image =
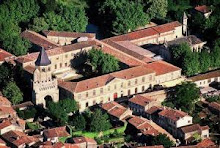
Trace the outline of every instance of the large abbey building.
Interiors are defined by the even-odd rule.
[[[149,87],[153,87],[154,85],[173,86],[185,79],[181,75],[181,69],[162,60],[157,58],[156,57],[155,53],[141,47],[142,45],[149,44],[159,44],[177,39],[183,37],[183,25],[176,21],[177,22],[173,22],[144,29],[102,40],[96,40],[94,34],[86,33],[59,32],[53,31],[45,31],[43,35],[27,30],[21,34],[24,38],[28,39],[40,49],[40,52],[31,53],[17,58],[17,62],[21,64],[23,68],[30,77],[31,81],[30,82],[33,89],[32,95],[34,104],[42,104],[45,108],[47,100],[52,100],[56,102],[60,99],[70,98],[74,99],[78,102],[80,111],[83,111],[87,108],[96,104],[105,103],[120,97],[133,95],[139,93],[145,92]],[[126,64],[128,68],[115,72],[83,80],[75,81],[71,81],[79,76],[73,68],[71,68],[71,61],[77,53],[89,50],[93,48],[99,49],[106,53],[115,56],[121,63]]]

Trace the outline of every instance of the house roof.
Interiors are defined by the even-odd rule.
[[[41,48],[43,49],[41,49],[37,59],[35,62],[35,65],[38,66],[47,66],[51,64],[51,62],[48,57],[48,56],[43,47]]]
[[[111,39],[113,41],[127,41],[125,40],[130,41],[135,40],[147,37],[154,36],[156,35],[157,37],[159,34],[160,33],[168,32],[174,30],[175,30],[176,27],[183,26],[177,21],[173,22],[171,22],[169,23],[156,26],[140,30],[136,31],[121,35],[113,37],[106,39],[104,40],[107,40]]]
[[[43,33],[45,36],[49,36],[62,37],[77,38],[82,37],[95,38],[95,34],[93,33],[84,33],[72,32],[58,31],[43,31]]]
[[[165,109],[160,112],[159,113],[160,116],[163,116],[170,119],[171,120],[176,121],[180,119],[181,118],[185,117],[186,116],[190,116],[188,114],[184,112],[179,110],[170,109],[166,108],[168,109]]]
[[[0,115],[15,115],[16,113],[16,111],[11,107],[6,107],[0,106]]]
[[[209,107],[213,108],[219,111],[220,111],[220,104],[216,102],[211,102],[210,104],[209,102]]]
[[[200,132],[204,130],[208,130],[209,128],[209,126],[201,126],[198,124],[195,124],[187,126],[181,128],[182,132],[184,133],[188,133],[197,131]]]
[[[1,130],[11,125],[11,124],[10,120],[5,120],[0,123],[0,128]]]
[[[152,114],[156,112],[164,110],[163,109],[163,107],[153,106],[145,112],[148,114]]]
[[[29,101],[19,104],[13,106],[14,109],[19,108],[30,107],[35,105],[30,101]]]
[[[128,80],[149,74],[155,73],[152,70],[148,69],[143,66],[136,66],[138,67],[134,67],[123,70],[100,76],[94,78],[88,79],[82,81],[76,82],[69,82],[59,81],[59,86],[71,92],[81,92],[105,86],[106,85],[114,79],[115,78],[124,79]]]
[[[205,139],[203,140],[199,143],[197,145],[198,148],[217,148],[217,147],[213,141],[209,139]]]
[[[14,56],[10,53],[0,48],[0,62],[3,62],[5,59],[6,58]]]
[[[152,70],[156,72],[156,76],[161,75],[172,72],[181,70],[181,69],[175,66],[164,61],[154,61],[156,62],[149,63],[145,65],[145,67]]]
[[[167,44],[168,46],[181,44],[182,43],[187,43],[191,46],[199,44],[204,43],[201,39],[198,38],[194,35],[188,35],[190,36],[178,38],[174,40],[167,42]]]
[[[11,103],[6,97],[0,96],[0,106],[10,107],[11,105]]]
[[[205,5],[203,5],[195,7],[195,11],[196,10],[202,13],[206,13],[210,12],[210,8],[209,7]]]
[[[141,131],[141,133],[143,133],[145,135],[150,135],[155,136],[159,134],[159,131],[154,128],[152,128],[154,127],[150,125],[150,121],[144,118],[139,117],[135,116],[133,117],[127,121],[137,129]]]
[[[33,31],[27,30],[25,30],[25,31],[21,33],[21,36],[26,39],[35,44],[41,46],[39,47],[44,47],[46,50],[56,48],[54,47],[59,47],[59,45],[51,41],[45,37]]]
[[[202,74],[197,75],[195,76],[187,78],[191,80],[194,82],[207,79],[213,78],[220,77],[220,70],[216,70],[214,71],[209,72]]]
[[[120,118],[122,114],[123,115],[127,110],[127,109],[121,105],[114,101],[108,103],[102,104],[101,108],[102,106],[102,109],[106,110],[109,114],[118,118]]]
[[[58,127],[50,129],[47,129],[43,131],[45,137],[49,138],[58,137],[65,137],[70,136],[68,132],[66,130],[66,126],[62,126],[64,127]]]
[[[84,142],[88,143],[97,144],[97,143],[94,139],[86,137],[74,137],[73,140],[75,144],[84,143]]]
[[[150,102],[154,101],[151,97],[147,96],[139,95],[137,95],[135,96],[128,101],[131,102],[135,104],[137,104],[143,107],[144,107],[150,103]]]
[[[156,145],[152,146],[148,146],[138,147],[136,148],[164,148],[163,145]]]

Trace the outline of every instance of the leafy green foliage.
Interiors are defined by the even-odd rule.
[[[95,72],[101,74],[109,73],[115,71],[119,70],[119,62],[114,56],[107,54],[103,53],[101,50],[93,49],[89,51],[88,56],[88,58],[89,64],[90,62]]]
[[[74,126],[76,130],[85,130],[86,126],[86,121],[83,115],[81,114],[77,115],[73,120],[73,126]]]
[[[4,62],[1,66],[0,64],[0,87],[1,89],[6,86],[8,82],[12,81],[13,79],[14,74],[12,73],[12,69],[11,65],[9,65],[5,63]]]
[[[78,110],[78,106],[76,101],[72,99],[66,98],[68,99],[61,100],[57,103],[60,104],[61,108],[67,113],[74,112],[77,110]]]
[[[111,31],[118,34],[125,33],[133,30],[140,26],[142,26],[148,23],[149,22],[149,18],[147,14],[144,12],[142,4],[140,3],[135,2],[127,0],[106,0],[104,1],[99,3],[99,14],[104,17],[107,18],[105,22],[104,20],[104,25],[106,25],[110,28],[112,28]]]
[[[147,7],[148,5],[147,11],[147,15],[148,13],[151,19],[154,18],[162,18],[166,17],[168,6],[168,1],[166,0],[145,0],[146,2]]]
[[[90,126],[90,131],[94,132],[98,132],[107,130],[111,128],[111,126],[108,115],[107,114],[103,114],[101,110],[99,109],[98,109],[92,114]]]
[[[154,145],[162,145],[166,148],[168,148],[174,146],[174,142],[170,140],[168,136],[165,134],[159,134],[159,135],[153,138],[152,143]]]
[[[23,94],[20,90],[18,86],[17,86],[15,82],[10,82],[6,85],[7,86],[3,88],[3,95],[9,99],[12,103],[14,105],[20,103],[23,99]]]
[[[26,120],[27,119],[34,118],[37,112],[38,111],[34,108],[29,108],[31,109],[21,110],[17,110],[18,116],[21,118]]]
[[[199,88],[197,88],[196,84],[191,82],[184,82],[180,85],[175,86],[175,91],[169,95],[168,100],[162,103],[165,105],[168,104],[173,104],[172,106],[182,110],[191,114],[195,107],[195,103],[198,101],[200,92]]]

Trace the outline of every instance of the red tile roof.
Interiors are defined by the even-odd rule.
[[[148,114],[152,114],[158,111],[162,111],[163,109],[163,107],[154,106],[152,107],[145,112]]]
[[[43,33],[45,36],[49,36],[62,37],[77,38],[82,37],[95,38],[95,34],[93,33],[84,33],[72,32],[58,31],[43,31]]]
[[[106,103],[102,105],[102,109],[106,110],[109,114],[118,118],[120,118],[122,114],[123,115],[127,110],[127,109],[121,105],[114,101],[112,102]]]
[[[59,81],[59,86],[71,92],[81,92],[96,88],[102,87],[109,83],[112,80],[116,78],[129,80],[130,79],[136,78],[142,76],[149,74],[155,73],[152,70],[148,69],[143,66],[136,66],[138,67],[134,67],[123,70],[116,72],[115,72],[97,77],[85,80],[78,82],[69,82]]]
[[[94,139],[86,137],[74,137],[73,139],[74,143],[76,143],[77,144],[86,142],[87,143],[97,144],[97,143]]]
[[[0,62],[3,62],[5,59],[6,58],[14,56],[10,53],[0,48]]]
[[[207,79],[213,78],[220,77],[220,70],[217,70],[213,71],[202,74],[197,75],[189,78],[189,79],[193,81],[193,82]]]
[[[160,75],[161,75],[172,72],[181,70],[181,69],[175,66],[164,61],[154,61],[156,62],[149,63],[145,65],[145,67],[154,71],[155,71],[157,76]]]
[[[205,139],[203,140],[199,143],[197,145],[198,148],[217,148],[217,147],[214,142],[209,139]]]
[[[207,126],[201,126],[198,124],[195,124],[187,126],[181,128],[182,132],[185,133],[196,132],[196,131],[200,133],[204,130],[208,130],[210,128]]]
[[[33,31],[27,30],[23,32],[22,31],[21,36],[26,39],[35,44],[45,48],[47,51],[47,49],[51,49],[57,47],[59,47],[59,45],[51,41],[45,37]]]
[[[184,117],[187,116],[188,116],[188,114],[184,112],[179,110],[169,109],[164,109],[163,111],[159,112],[159,115],[170,119],[174,121],[180,120],[179,119]]]
[[[143,107],[144,107],[150,103],[150,102],[154,101],[151,97],[147,96],[137,95],[135,96],[128,101],[131,102],[135,104],[137,104]]]
[[[111,39],[113,41],[127,41],[125,40],[130,41],[135,40],[148,37],[153,36],[159,37],[159,33],[169,32],[170,31],[175,30],[175,26],[176,27],[182,26],[181,25],[178,21],[172,22],[165,24],[164,24],[157,26],[136,31],[121,35],[113,37],[106,39],[104,40],[108,40]]]
[[[67,137],[71,135],[66,131],[66,126],[62,126],[64,127],[58,127],[50,129],[47,129],[43,131],[43,133],[46,138],[61,137]]]
[[[159,131],[158,131],[150,125],[150,121],[144,118],[141,118],[136,116],[132,118],[127,121],[137,129],[141,131],[141,133],[143,133],[145,135],[150,135],[155,136],[159,134]]]
[[[0,96],[0,106],[9,107],[11,106],[11,103],[6,97]]]
[[[11,125],[11,124],[10,120],[6,120],[0,123],[0,128],[1,130]]]
[[[0,109],[0,116],[3,115],[4,116],[5,115],[9,115],[13,116],[16,115],[16,111],[11,107],[5,107],[1,106]]]
[[[200,6],[194,7],[196,8],[194,9],[202,13],[206,13],[210,12],[210,8],[208,6],[204,5]]]
[[[209,108],[210,107],[219,111],[220,111],[220,104],[216,102],[212,102],[209,104]]]

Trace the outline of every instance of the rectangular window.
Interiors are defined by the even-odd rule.
[[[128,86],[132,85],[131,84],[130,80],[129,82],[128,80]]]
[[[78,99],[81,99],[81,94],[79,94],[78,97]]]
[[[59,60],[59,57],[55,58],[58,60]]]
[[[121,83],[121,88],[123,88],[123,83]]]
[[[89,105],[87,101],[86,106],[87,108]]]
[[[108,91],[110,91],[110,86],[108,86]]]
[[[60,68],[62,68],[62,63],[60,63]]]
[[[96,94],[96,90],[93,90],[93,94],[95,97]]]
[[[117,85],[115,83],[114,88],[115,89],[117,89]]]
[[[86,97],[88,97],[88,92],[86,92]]]
[[[67,63],[65,63],[65,67],[67,67]]]
[[[55,63],[55,69],[57,69],[57,65]]]
[[[135,78],[135,84],[139,83],[138,82],[137,78],[136,80]]]
[[[100,91],[101,95],[103,92],[103,88],[101,88]]]
[[[65,57],[68,58],[68,54],[66,54]]]
[[[152,79],[152,75],[150,75],[149,78],[150,82]]]
[[[145,77],[142,77],[142,82],[145,82]]]
[[[48,69],[49,72],[51,70],[49,66]]]

